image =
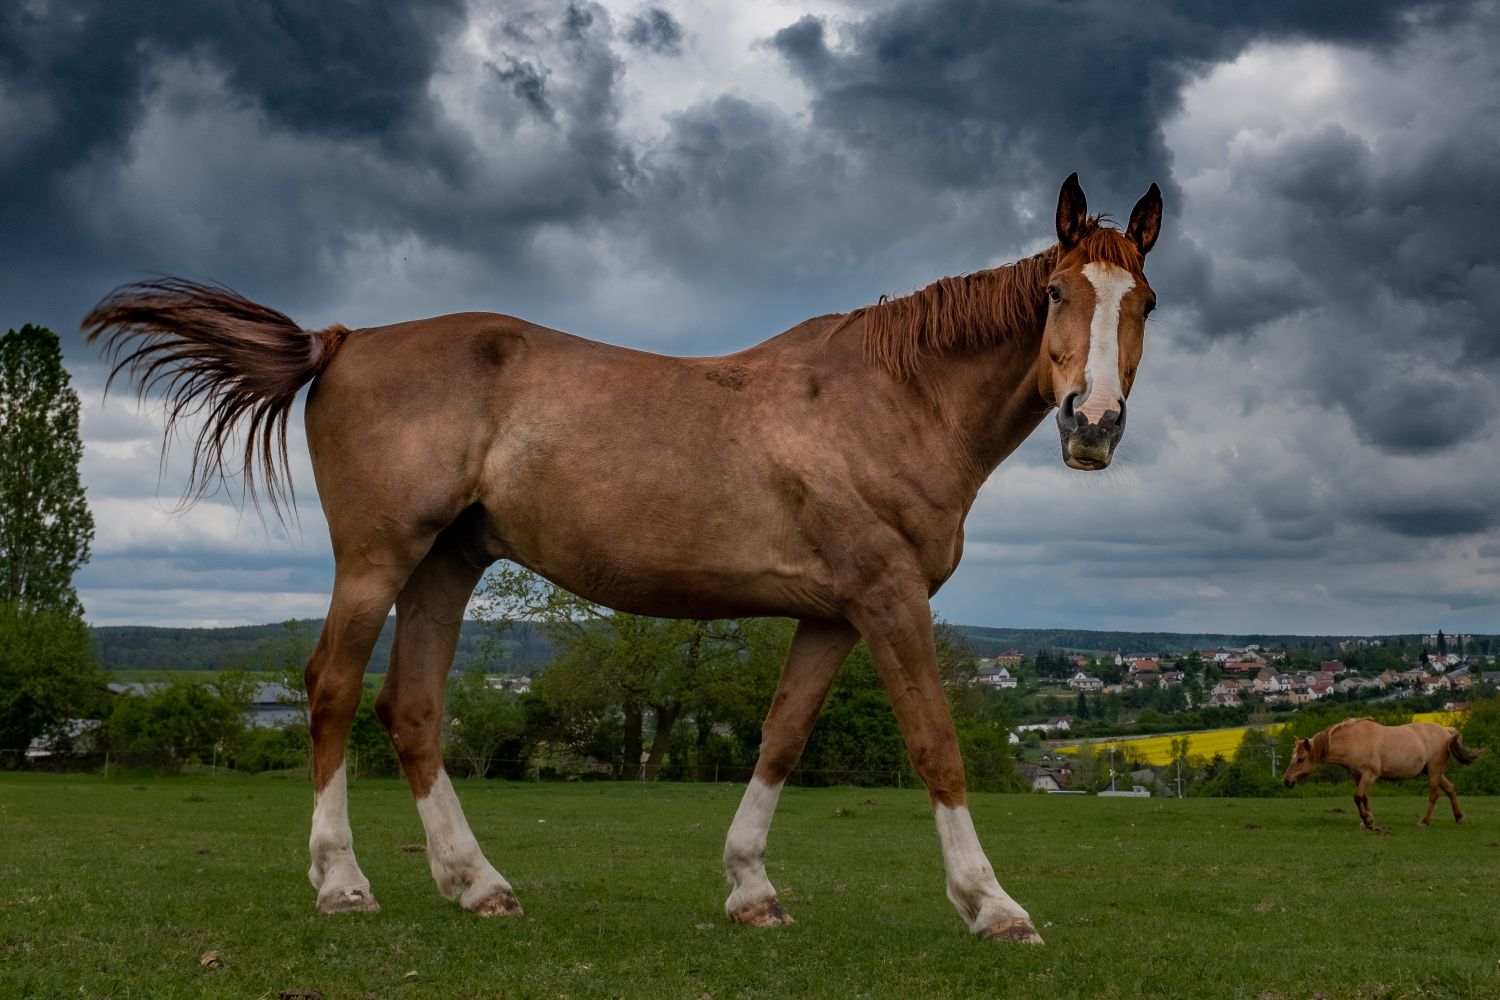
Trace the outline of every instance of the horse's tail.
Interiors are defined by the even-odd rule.
[[[305,331],[284,314],[251,301],[223,286],[170,278],[119,287],[95,307],[81,322],[88,342],[100,341],[112,367],[105,391],[122,372],[135,383],[140,397],[159,389],[166,405],[165,439],[170,439],[179,420],[202,413],[206,418],[196,434],[190,478],[183,505],[191,505],[235,472],[243,474],[243,487],[258,508],[257,478],[279,519],[293,505],[287,450],[287,419],[298,391],[326,368],[348,331],[339,325],[320,331]],[[248,416],[243,451],[237,467],[225,465],[237,425]]]
[[[1451,758],[1461,764],[1467,765],[1477,760],[1481,755],[1483,751],[1469,748],[1463,745],[1460,732],[1450,727],[1449,731],[1451,735],[1449,746],[1449,754]]]

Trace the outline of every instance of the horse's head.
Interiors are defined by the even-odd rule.
[[[1311,774],[1318,766],[1318,762],[1314,758],[1312,741],[1307,739],[1300,739],[1295,744],[1293,754],[1283,775],[1282,779],[1286,787],[1292,787],[1299,781]]]
[[[1122,233],[1088,217],[1086,200],[1075,173],[1062,185],[1057,211],[1058,258],[1047,285],[1049,301],[1039,369],[1042,397],[1060,409],[1057,418],[1064,462],[1072,469],[1095,470],[1106,468],[1125,429],[1127,398],[1142,354],[1145,318],[1155,306],[1155,296],[1143,274],[1144,258],[1159,236],[1163,199],[1154,183],[1132,210],[1127,230]]]

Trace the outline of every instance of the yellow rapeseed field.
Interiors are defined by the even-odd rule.
[[[1143,761],[1152,765],[1165,765],[1171,762],[1171,743],[1174,739],[1185,738],[1189,740],[1188,756],[1199,756],[1210,759],[1217,755],[1232,758],[1240,744],[1248,727],[1239,727],[1180,734],[1098,741],[1096,745],[1100,752],[1107,753],[1110,747],[1115,747],[1127,759]],[[1443,712],[1414,714],[1413,721],[1436,723],[1442,725],[1457,725],[1457,718],[1453,713]],[[1058,751],[1067,754],[1076,753],[1082,742],[1055,747]],[[1280,724],[1268,727],[1271,732],[1280,731]]]

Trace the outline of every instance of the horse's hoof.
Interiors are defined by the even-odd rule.
[[[471,899],[467,892],[461,900],[461,907],[480,916],[523,916],[523,910],[514,893],[509,888],[498,888],[486,891]]]
[[[318,910],[325,914],[349,912],[378,912],[380,907],[368,886],[358,886],[320,895],[318,901]]]
[[[781,905],[776,897],[772,896],[746,905],[730,913],[730,919],[737,923],[759,927],[770,927],[788,925],[796,922]]]
[[[986,940],[1012,941],[1027,944],[1042,944],[1043,940],[1029,920],[1015,918],[996,923],[977,931],[979,937]]]
[[[1430,822],[1427,820],[1419,821],[1419,827],[1426,828],[1430,826]]]

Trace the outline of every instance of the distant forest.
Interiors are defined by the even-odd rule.
[[[286,628],[280,623],[226,628],[168,628],[137,626],[109,626],[93,628],[102,663],[107,669],[170,670],[255,669],[264,651],[283,647]],[[980,656],[1014,649],[1030,655],[1043,648],[1077,652],[1170,653],[1258,644],[1268,647],[1334,647],[1347,636],[1307,636],[1268,634],[1192,634],[1188,633],[999,628],[959,625]],[[488,626],[476,621],[464,622],[455,657],[455,666],[463,671],[478,664],[493,672],[533,674],[552,659],[553,649],[544,633],[527,622],[518,622],[496,643]],[[388,662],[394,627],[393,617],[386,624],[371,660],[369,672],[382,673]],[[298,623],[309,644],[314,643],[323,623],[321,619],[306,619]],[[1420,645],[1421,636],[1404,636],[1406,640]]]
[[[266,651],[284,649],[287,630],[282,622],[262,625],[218,628],[172,628],[137,626],[107,626],[92,628],[102,665],[109,670],[174,670],[257,669]],[[553,658],[552,646],[541,630],[526,622],[516,622],[499,641],[494,640],[492,628],[475,620],[463,624],[455,655],[455,666],[464,670],[478,664],[493,672],[533,674]],[[383,673],[389,660],[396,619],[389,617],[371,657],[368,672]],[[297,623],[310,649],[323,627],[323,619],[305,619]]]

